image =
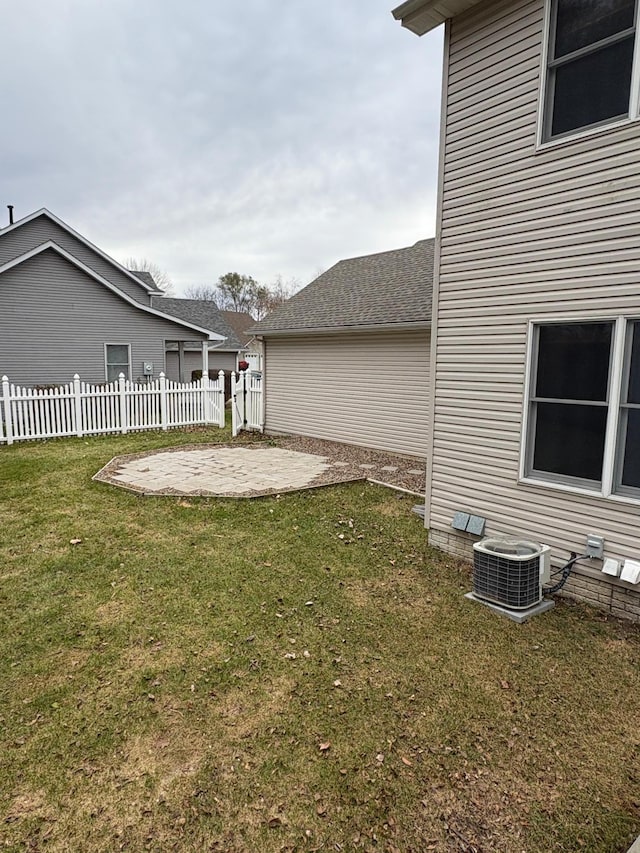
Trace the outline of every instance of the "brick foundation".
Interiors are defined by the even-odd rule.
[[[614,578],[604,576],[596,569],[576,567],[559,595],[585,603],[607,612],[616,617],[640,623],[640,591]],[[459,558],[473,562],[473,545],[479,538],[463,532],[451,531],[429,530],[429,544],[439,548]]]

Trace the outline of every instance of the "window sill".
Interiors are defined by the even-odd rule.
[[[541,488],[564,492],[570,494],[575,494],[629,505],[638,506],[640,503],[640,497],[634,497],[626,495],[614,494],[605,495],[602,490],[590,489],[528,477],[522,477],[518,479],[518,485],[536,486]]]
[[[640,119],[640,115],[638,116],[621,119],[613,122],[601,125],[558,138],[546,141],[537,140],[536,148],[536,153],[560,147],[564,145],[573,143],[609,131],[622,128],[637,123]]]
[[[590,497],[603,498],[605,497],[601,489],[590,489],[557,482],[548,481],[530,477],[521,477],[518,481],[519,484],[536,486],[574,494],[578,494]]]

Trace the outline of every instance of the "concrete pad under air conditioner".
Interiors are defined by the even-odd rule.
[[[515,622],[521,624],[533,617],[541,614],[555,607],[555,601],[548,599],[544,599],[532,606],[528,608],[520,610],[515,610],[507,608],[480,598],[472,592],[465,594],[465,598],[483,605],[489,608],[499,615],[505,616]]]
[[[639,836],[626,853],[640,853],[640,836]]]

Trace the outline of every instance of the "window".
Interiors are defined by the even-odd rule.
[[[533,326],[532,355],[524,465],[524,475],[532,479],[589,489],[607,495],[614,493],[640,498],[640,320],[612,321],[547,323]]]
[[[638,12],[636,0],[551,0],[543,140],[546,141],[632,116],[631,102],[634,96],[634,67],[635,37]]]
[[[109,383],[118,379],[120,373],[124,373],[126,378],[130,378],[130,344],[105,344],[106,370],[106,378]]]
[[[630,322],[626,342],[626,349],[622,385],[618,442],[619,446],[619,459],[616,474],[616,489],[621,493],[640,495],[640,321]]]

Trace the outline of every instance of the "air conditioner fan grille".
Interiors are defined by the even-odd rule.
[[[515,609],[522,609],[535,605],[540,599],[540,559],[539,555],[527,560],[513,560],[507,557],[475,550],[474,555],[474,569],[473,573],[474,593],[479,597]]]

